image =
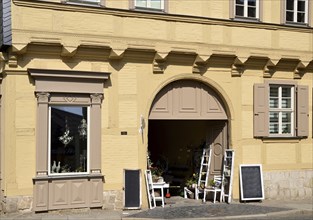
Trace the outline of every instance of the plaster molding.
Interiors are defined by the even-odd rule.
[[[306,71],[306,65],[304,64],[300,61],[299,62],[295,68],[294,71],[294,79],[301,79],[304,74]]]
[[[40,104],[47,104],[49,103],[50,93],[46,92],[36,92],[37,102]]]
[[[209,58],[210,57],[206,57],[197,55],[197,56],[194,63],[192,70],[192,72],[196,74],[200,74],[204,73],[207,69],[208,62],[207,61]]]
[[[166,58],[168,54],[169,53],[156,53],[153,61],[153,73],[156,74],[163,74],[166,67]]]
[[[91,104],[94,105],[101,105],[102,101],[104,97],[103,94],[95,93],[94,93],[90,95],[91,100]]]
[[[280,24],[268,23],[258,23],[242,21],[236,21],[227,19],[207,18],[209,17],[179,15],[171,14],[165,14],[162,12],[158,13],[158,12],[151,13],[151,12],[135,10],[119,9],[101,7],[101,6],[70,4],[66,4],[59,2],[44,1],[22,0],[13,0],[14,4],[18,6],[49,9],[56,10],[61,10],[77,12],[90,13],[98,14],[111,15],[123,17],[129,17],[149,19],[155,19],[168,21],[173,22],[180,22],[202,24],[229,26],[238,27],[257,28],[269,30],[285,30],[289,31],[311,33],[311,27],[301,27]]]
[[[242,73],[243,75],[244,69],[244,62],[242,62],[237,56],[234,60],[234,61],[231,67],[231,76],[234,77],[241,77]]]
[[[275,71],[275,67],[276,65],[274,64],[269,60],[266,64],[263,69],[263,77],[266,78],[271,78]]]
[[[10,68],[14,68],[18,67],[18,62],[17,55],[10,55],[8,60],[8,64]]]
[[[64,57],[72,57],[76,54],[77,50],[77,46],[63,46],[61,53],[61,56]]]

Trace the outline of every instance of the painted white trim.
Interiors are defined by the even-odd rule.
[[[295,136],[295,131],[294,127],[295,121],[295,99],[294,101],[295,93],[295,86],[285,85],[269,85],[269,89],[272,87],[277,87],[278,89],[278,107],[276,108],[270,108],[270,105],[269,108],[269,112],[274,112],[278,113],[278,132],[277,134],[269,133],[269,136]],[[282,123],[283,125],[282,118],[282,113],[284,112],[291,113],[291,122],[290,120],[291,128],[290,127],[291,131],[292,132],[284,134],[282,131]],[[282,88],[286,87],[284,88],[289,88],[291,89],[290,94],[291,92],[290,100],[291,98],[291,107],[287,109],[288,108],[282,108]],[[271,97],[269,92],[269,101]],[[269,120],[269,127],[271,124],[271,122]],[[270,119],[271,118],[267,119],[270,120]],[[270,127],[269,129],[270,132]]]
[[[134,0],[134,4],[135,8],[149,9],[158,10],[163,10],[165,9],[165,5],[164,2],[165,0],[160,0],[160,8],[156,8],[151,6],[151,0],[146,0],[146,6],[137,5],[137,0]]]
[[[305,22],[299,22],[297,21],[299,9],[298,11],[298,0],[294,0],[293,5],[294,3],[293,7],[293,11],[291,10],[287,10],[287,0],[284,1],[286,1],[285,4],[285,11],[284,9],[285,17],[285,22],[287,23],[289,22],[303,24],[308,24],[308,0],[303,0],[305,3],[305,9],[304,14],[305,12],[304,21]],[[293,21],[287,21],[287,11],[292,12],[293,12]]]
[[[255,0],[256,2],[256,7],[255,5],[256,11],[255,17],[248,17],[248,0],[244,0],[244,15],[242,16],[236,14],[236,0],[234,0],[234,9],[233,7],[234,13],[234,17],[241,18],[242,18],[259,19],[260,17],[260,4],[259,0]]]

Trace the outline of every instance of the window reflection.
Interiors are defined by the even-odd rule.
[[[87,162],[88,154],[87,156],[88,130],[88,107],[82,106],[51,106],[50,110],[50,173],[54,174],[59,173],[87,172]]]

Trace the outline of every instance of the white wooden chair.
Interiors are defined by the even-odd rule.
[[[219,199],[220,203],[222,201],[223,193],[223,180],[221,175],[214,175],[214,179],[213,177],[214,183],[219,183],[214,186],[209,186],[204,189],[203,203],[204,202],[206,201],[206,194],[212,192],[214,193],[213,203],[217,202],[216,201],[216,195],[219,191],[220,195],[220,201]]]

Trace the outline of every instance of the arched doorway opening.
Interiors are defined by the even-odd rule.
[[[180,194],[187,180],[195,173],[199,172],[200,163],[199,159],[204,145],[211,145],[212,149],[212,158],[211,163],[210,176],[221,174],[222,168],[222,163],[224,150],[228,148],[228,117],[226,111],[225,105],[217,93],[207,85],[199,81],[193,80],[179,80],[171,83],[164,87],[156,96],[152,104],[149,117],[148,144],[148,149],[153,167],[161,168],[165,181],[170,183],[171,186],[175,186],[179,189],[175,193]]]

